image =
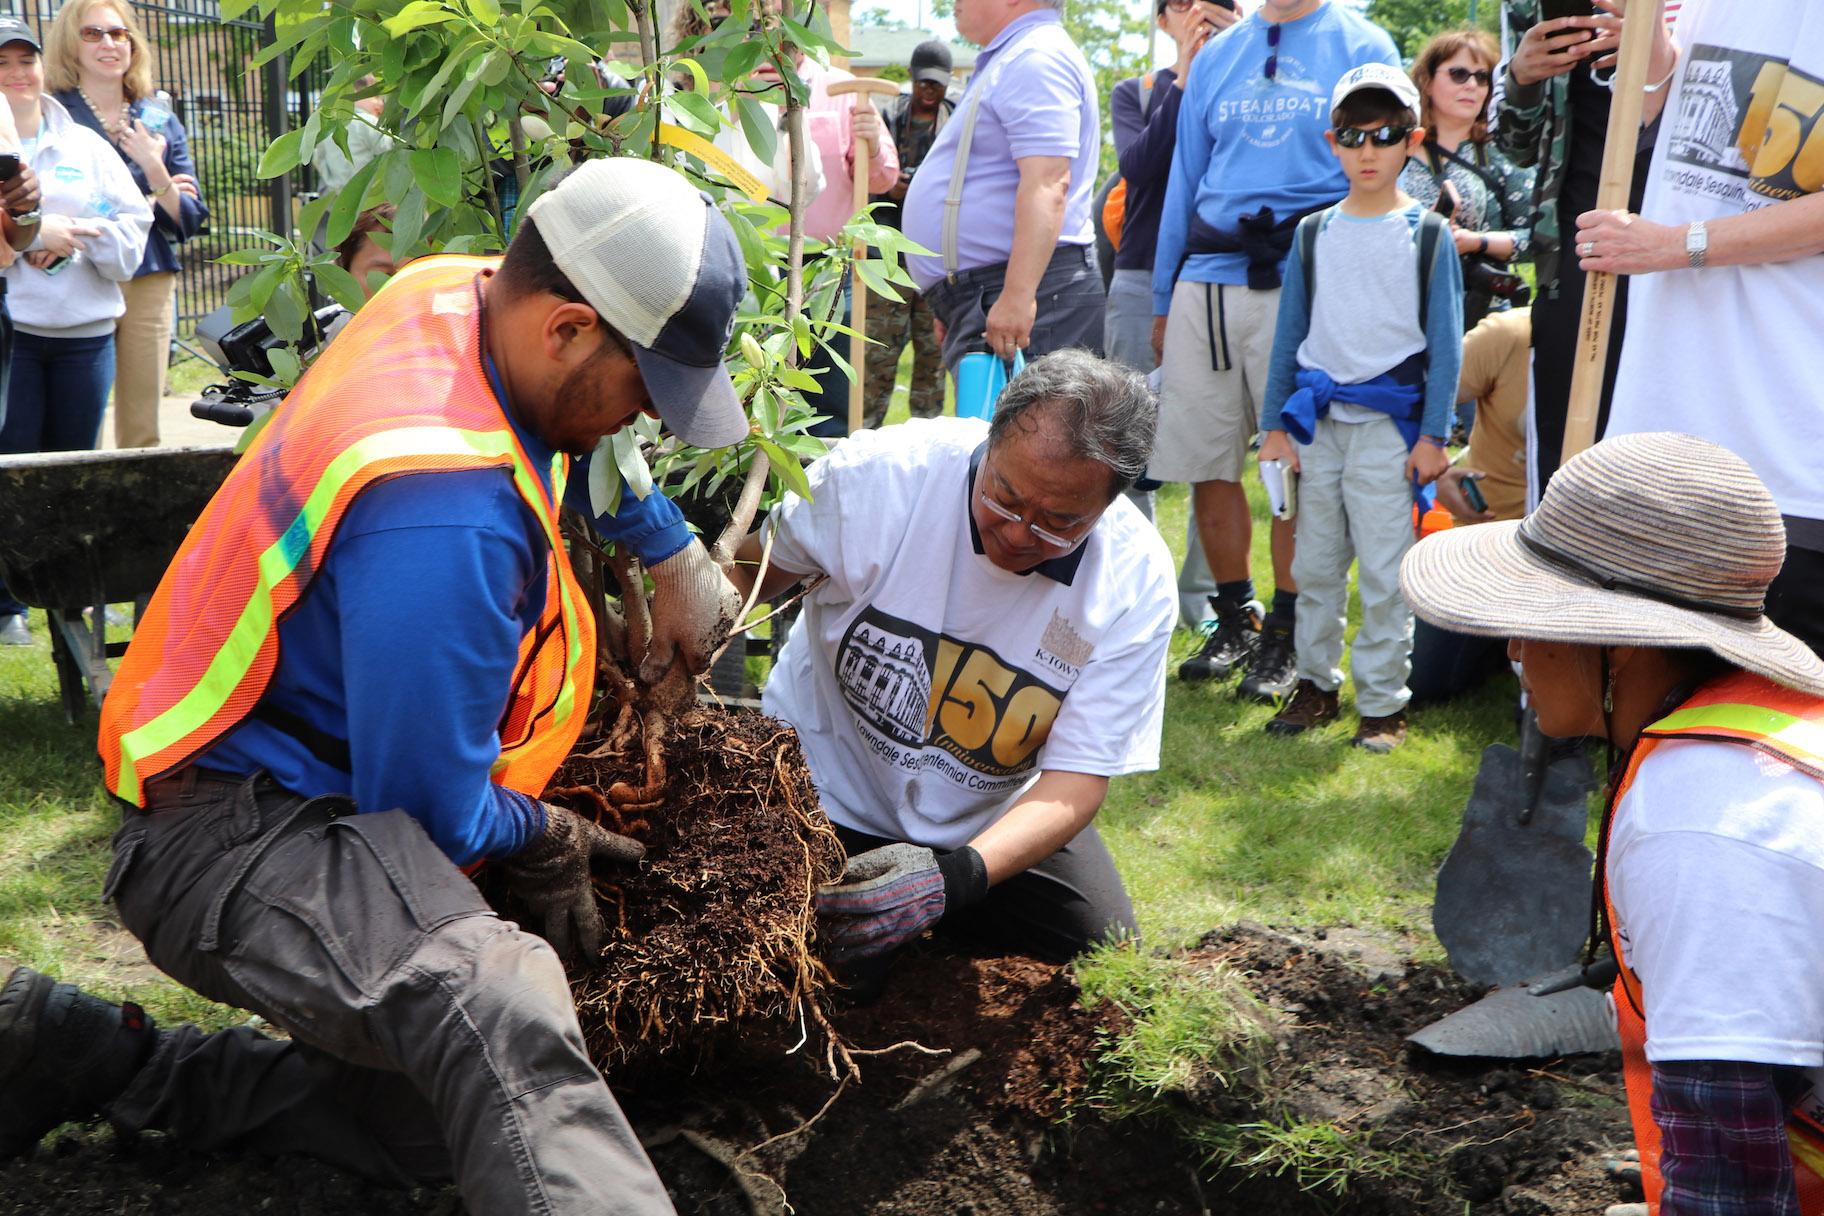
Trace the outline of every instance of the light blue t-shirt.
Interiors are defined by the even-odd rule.
[[[1210,41],[1193,61],[1180,108],[1176,144],[1154,263],[1154,315],[1166,316],[1175,280],[1241,285],[1247,281],[1247,258],[1240,253],[1183,254],[1193,213],[1217,231],[1235,233],[1239,217],[1270,207],[1279,221],[1340,200],[1349,190],[1339,162],[1322,137],[1330,124],[1330,95],[1337,81],[1351,68],[1374,61],[1400,67],[1398,52],[1387,33],[1334,0],[1298,20],[1278,25],[1278,48],[1269,45],[1271,25],[1254,14]],[[1268,57],[1278,55],[1273,79],[1264,73]]]
[[[1093,239],[1090,212],[1100,151],[1100,104],[1087,61],[1066,32],[1055,9],[1040,9],[1011,21],[978,56],[969,88],[935,141],[909,187],[903,210],[905,235],[940,256],[907,256],[908,269],[922,290],[943,279],[942,236],[944,205],[972,91],[987,83],[968,156],[958,227],[958,265],[963,270],[1006,262],[1012,249],[1020,158],[1039,156],[1071,158],[1070,183],[1059,244],[1088,245]]]

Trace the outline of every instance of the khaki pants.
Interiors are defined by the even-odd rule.
[[[126,308],[116,327],[116,375],[114,387],[114,425],[116,446],[123,449],[158,446],[158,413],[165,386],[173,327],[173,303],[177,277],[174,271],[142,275],[122,285]]]

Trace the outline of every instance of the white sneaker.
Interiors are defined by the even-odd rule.
[[[0,619],[0,645],[17,646],[31,646],[34,641],[28,626],[26,615],[22,614],[9,614]]]

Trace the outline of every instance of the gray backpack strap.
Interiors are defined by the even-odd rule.
[[[1419,322],[1422,333],[1428,331],[1429,290],[1435,266],[1449,226],[1443,217],[1434,211],[1427,210],[1422,213],[1416,237],[1418,247],[1419,301]]]
[[[1295,231],[1295,242],[1296,252],[1304,278],[1306,312],[1308,318],[1314,306],[1315,290],[1315,247],[1324,219],[1330,214],[1327,210],[1307,217],[1299,223]]]

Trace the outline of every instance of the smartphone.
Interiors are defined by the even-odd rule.
[[[1596,9],[1590,0],[1539,0],[1541,20],[1552,20],[1570,17],[1585,17],[1594,15]]]
[[[1485,513],[1488,509],[1487,501],[1478,484],[1479,478],[1465,477],[1460,481],[1460,488],[1466,500],[1472,509],[1478,513]]]
[[[1237,5],[1236,0],[1205,0],[1209,3],[1216,7],[1222,8],[1232,12],[1237,11]]]
[[[1456,197],[1448,190],[1441,190],[1438,198],[1432,209],[1438,214],[1448,220],[1453,217],[1457,206]]]
[[[10,181],[19,173],[21,165],[20,157],[16,154],[10,153],[0,153],[0,182]]]
[[[54,261],[44,268],[43,272],[47,275],[56,275],[66,268],[72,260],[69,256],[65,256]]]

